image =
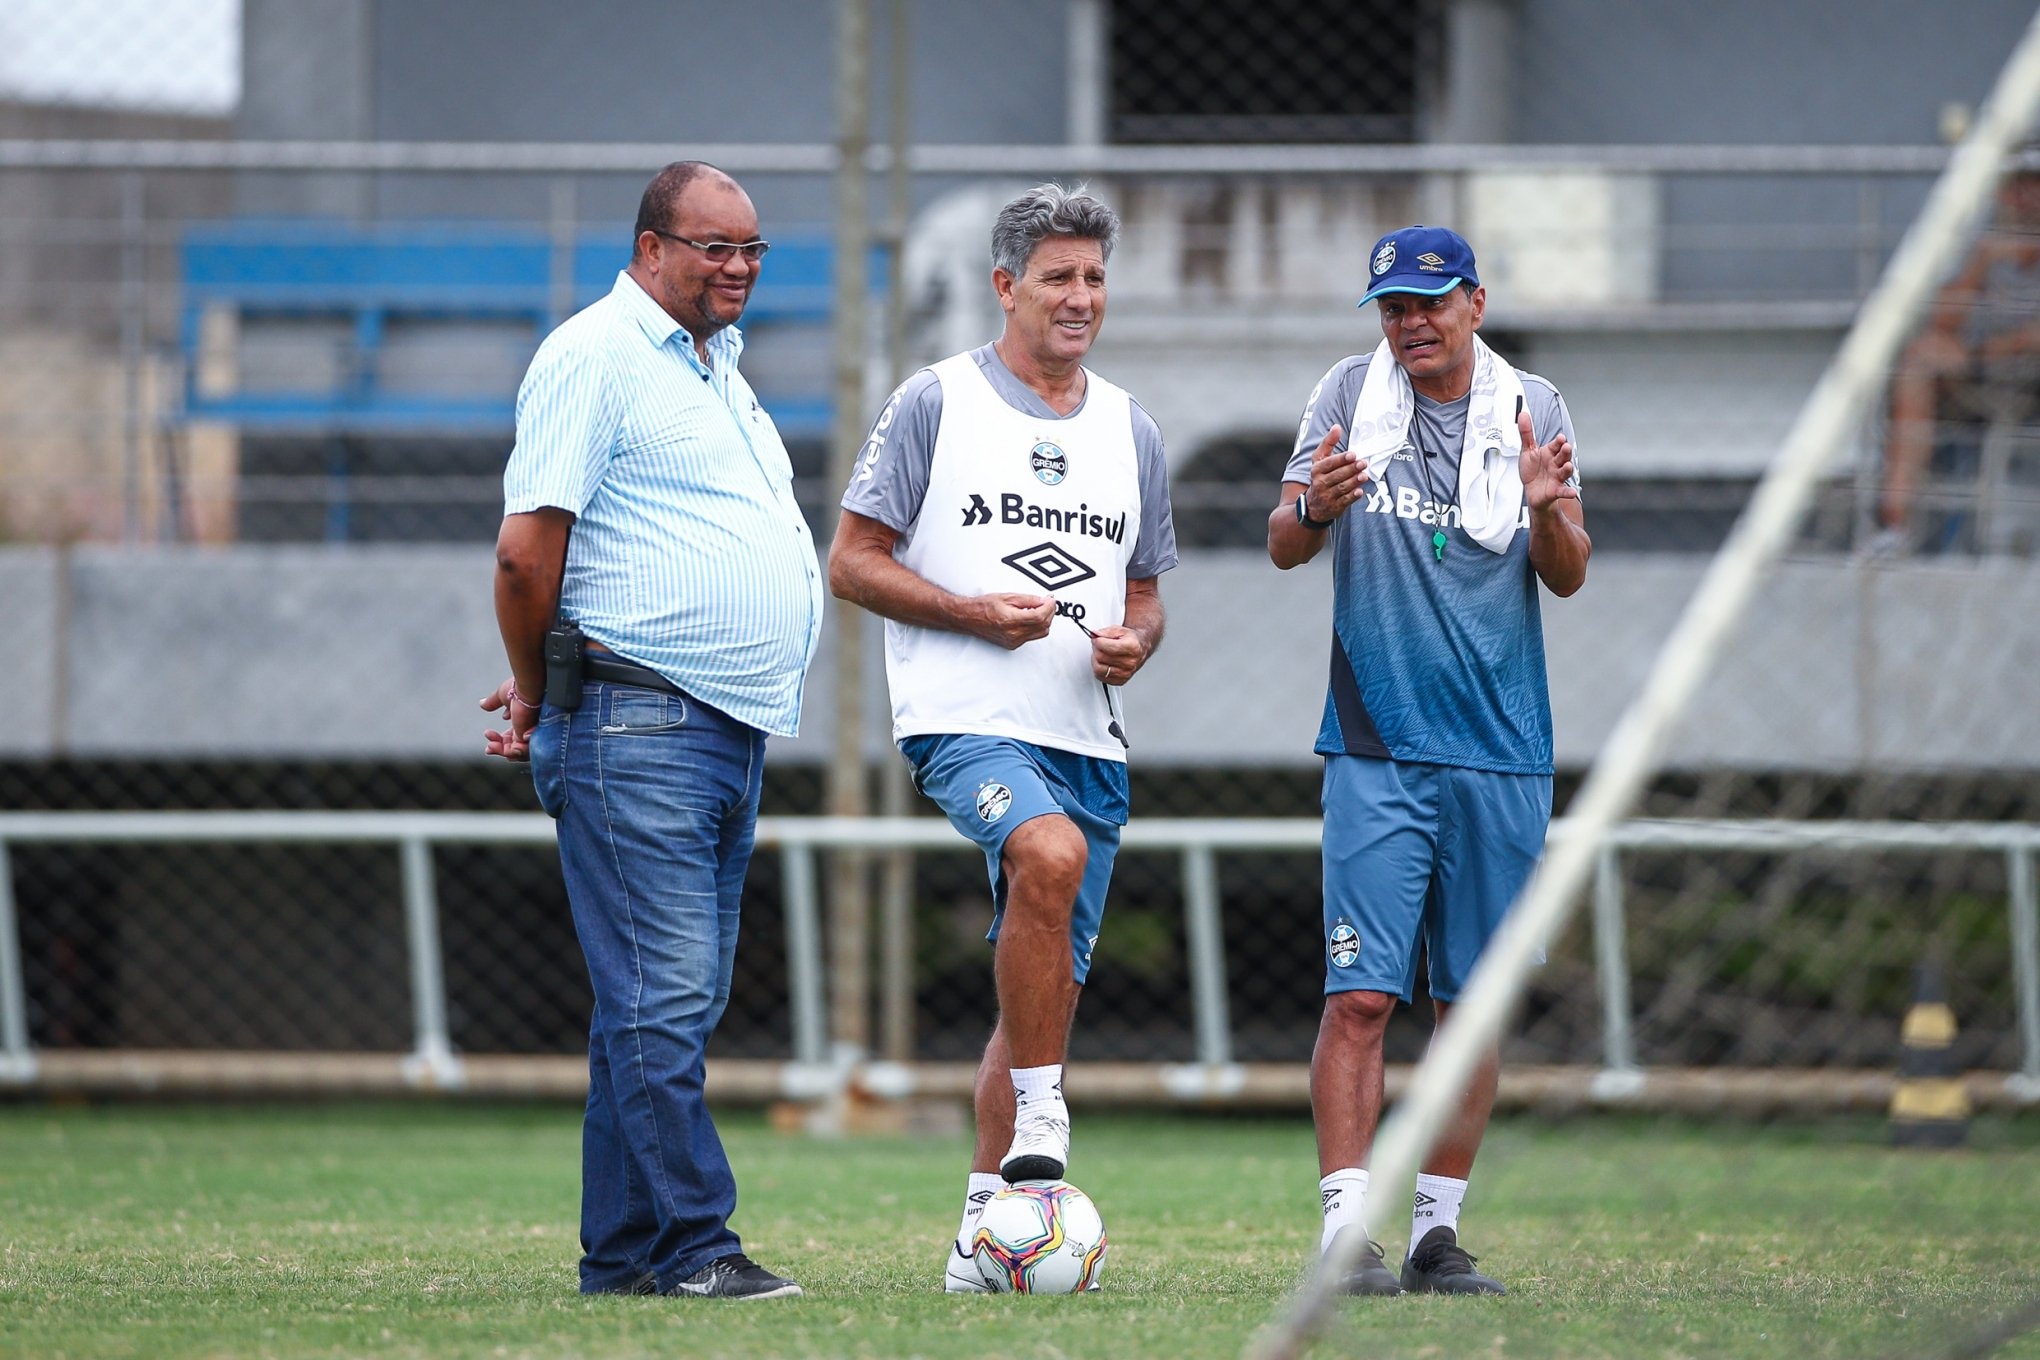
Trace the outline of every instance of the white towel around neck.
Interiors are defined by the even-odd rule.
[[[1521,441],[1516,419],[1524,395],[1518,372],[1474,335],[1474,368],[1459,465],[1457,494],[1461,528],[1480,545],[1496,555],[1506,552],[1519,526],[1525,496],[1519,468]],[[1395,360],[1386,338],[1372,356],[1348,427],[1347,448],[1371,467],[1394,454],[1408,438],[1416,399],[1409,376]]]

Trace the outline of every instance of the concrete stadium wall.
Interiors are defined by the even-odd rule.
[[[476,548],[152,550],[0,549],[0,701],[12,720],[0,729],[0,758],[148,758],[481,759],[479,699],[504,673],[490,602],[492,554]],[[1999,769],[2040,766],[2040,705],[2032,701],[2040,662],[2040,564],[2011,562],[1794,562],[1772,579],[1733,651],[1715,668],[1670,751],[1674,765],[1767,768]],[[1167,643],[1126,698],[1136,761],[1172,765],[1306,764],[1323,701],[1330,575],[1314,567],[1280,575],[1255,552],[1194,552],[1162,583],[1171,621]],[[1595,562],[1587,588],[1573,600],[1544,602],[1560,764],[1578,768],[1590,759],[1637,688],[1706,564],[1698,559],[1609,555]],[[841,614],[832,605],[799,739],[773,743],[774,760],[815,762],[828,758],[832,636]],[[882,661],[869,655],[870,731],[884,732]]]

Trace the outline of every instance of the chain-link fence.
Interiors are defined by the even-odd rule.
[[[742,67],[708,73],[710,123],[634,82],[629,36],[561,28],[529,6],[468,60],[450,7],[244,3],[180,11],[174,31],[89,29],[101,7],[15,6],[0,26],[0,619],[20,643],[0,665],[15,730],[0,737],[0,810],[530,810],[524,774],[480,760],[472,702],[500,673],[486,586],[517,379],[541,336],[612,283],[654,150],[624,159],[648,126],[717,145],[752,191],[773,246],[747,322],[746,369],[784,432],[817,536],[832,529],[828,6],[765,5],[796,42],[769,110]],[[1986,6],[1971,34],[1866,38],[1865,70],[1906,66],[1911,120],[1793,61],[1853,24],[1764,12],[1775,55],[1711,68],[1732,92],[1683,90],[1684,66],[1637,86],[1668,46],[1713,53],[1735,17],[1637,19],[1627,5],[1074,2],[1044,28],[1008,8],[909,5],[911,181],[901,277],[908,355],[869,345],[872,399],[911,366],[995,335],[985,236],[995,206],[1034,178],[1086,178],[1126,219],[1097,367],[1139,397],[1167,435],[1183,567],[1164,581],[1172,638],[1130,693],[1136,817],[1312,817],[1330,587],[1319,570],[1277,575],[1260,549],[1301,408],[1327,366],[1380,338],[1358,297],[1377,236],[1419,218],[1457,224],[1478,250],[1495,348],[1560,387],[1578,430],[1595,566],[1580,597],[1545,603],[1563,807],[1919,204],[1941,155],[1929,144],[1981,94],[2018,16]],[[2040,748],[2029,679],[2040,659],[2040,396],[2029,365],[2040,323],[2035,211],[2020,180],[1894,372],[1650,793],[1651,817],[2017,823],[2040,821]],[[413,1039],[399,864],[387,847],[35,844],[10,848],[29,1043],[55,1049],[405,1050]],[[1888,1066],[1919,962],[1936,962],[1974,1067],[2024,1064],[2008,860],[1985,852],[1837,849],[1634,851],[1620,861],[1637,1059],[1649,1065]],[[465,1053],[573,1053],[583,1042],[586,994],[554,862],[542,849],[442,845],[433,856],[451,1042]],[[1315,852],[1220,852],[1217,888],[1231,1058],[1294,1064],[1315,1035],[1323,948]],[[1125,854],[1073,1048],[1078,1060],[1189,1061],[1200,1057],[1188,886],[1174,849]],[[989,1026],[983,865],[963,847],[912,857],[904,1023],[873,1025],[900,1057],[968,1061]],[[782,1057],[793,1043],[780,861],[759,856],[721,1056]],[[1519,1061],[1597,1064],[1607,1037],[1596,943],[1586,923],[1554,943],[1511,1044]],[[831,706],[825,660],[802,739],[774,747],[766,812],[819,813]],[[1810,91],[1804,110],[1743,124],[1776,62]],[[105,86],[110,67],[216,72],[204,89]],[[868,744],[875,792],[888,761],[875,674]],[[1413,1017],[1392,1035],[1392,1057],[1415,1057],[1426,1029]],[[613,111],[588,112],[587,70],[617,89]],[[1004,75],[966,57],[1001,50]]]

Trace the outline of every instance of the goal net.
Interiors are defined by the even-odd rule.
[[[1943,1049],[1915,1092],[1860,1084],[1929,1137],[1966,1112],[1963,1067],[1998,1067],[1993,1093],[2012,1103],[2038,1099],[2033,966],[2036,736],[2032,683],[2040,630],[2034,539],[2040,504],[2040,406],[2026,345],[2040,344],[2040,289],[2022,289],[2023,270],[2040,279],[2036,161],[2018,151],[2040,101],[2040,19],[2028,29],[1804,405],[1735,528],[1711,562],[1552,835],[1544,861],[1378,1134],[1370,1161],[1369,1222],[1392,1221],[1480,1055],[1497,1041],[1549,945],[1591,896],[1603,951],[1628,949],[1625,996],[1603,997],[1612,1025],[1601,1096],[1617,1101],[1680,1067],[1759,1068],[1770,1087],[1880,1068],[1906,1090],[1905,1043]],[[1323,1324],[1364,1240],[1344,1233],[1249,1352],[1260,1360],[1301,1354]],[[1823,545],[1817,515],[1843,449],[1860,440],[1876,448],[1874,519]],[[1767,1098],[1721,1078],[1697,1097],[1699,1108]],[[1708,749],[1741,755],[1736,774],[1710,773]],[[1963,1012],[1989,1016],[1970,1040],[1954,1040]],[[1772,769],[1760,760],[1767,742],[1782,754]]]

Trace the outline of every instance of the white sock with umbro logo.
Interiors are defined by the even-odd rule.
[[[997,1172],[983,1173],[974,1171],[970,1173],[965,1206],[957,1237],[958,1248],[967,1255],[972,1249],[971,1244],[978,1222],[986,1205],[992,1196],[1005,1187],[1005,1180]]]
[[[1340,1229],[1362,1223],[1363,1203],[1368,1183],[1368,1171],[1361,1168],[1344,1168],[1321,1178],[1320,1188],[1323,1223],[1320,1247],[1321,1254],[1328,1249],[1333,1238]]]
[[[1059,1105],[1063,1102],[1062,1084],[1063,1065],[1059,1063],[1029,1068],[1011,1068],[1010,1072],[1015,1092],[1016,1106],[1031,1105],[1039,1101],[1050,1100]]]
[[[1409,1242],[1412,1251],[1428,1232],[1439,1226],[1453,1228],[1456,1237],[1456,1227],[1468,1185],[1466,1180],[1420,1173],[1416,1178],[1411,1232]]]

